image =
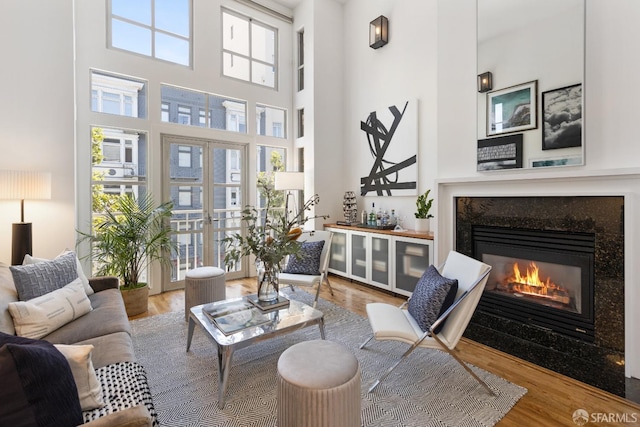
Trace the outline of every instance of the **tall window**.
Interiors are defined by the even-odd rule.
[[[93,127],[91,131],[92,157],[92,209],[93,215],[99,215],[116,201],[119,196],[126,194],[132,194],[137,197],[145,194],[147,182],[146,174],[147,140],[145,133],[120,129]]]
[[[226,10],[222,10],[223,75],[269,87],[276,88],[277,72],[277,30],[274,28],[245,16]]]
[[[206,127],[243,133],[247,133],[246,120],[246,114],[247,102],[245,101],[168,85],[161,85],[161,121],[167,122]]]
[[[304,109],[302,108],[297,110],[298,116],[298,132],[297,137],[300,138],[304,136]]]
[[[109,31],[108,38],[111,47],[120,49],[187,66],[191,65],[191,18],[192,0],[149,0],[143,1],[121,0],[109,0]]]
[[[304,88],[304,30],[300,30],[297,34],[298,35],[297,39],[298,47],[297,45],[298,57],[297,59],[298,63],[298,91],[302,91]]]
[[[256,107],[257,134],[260,135],[282,138],[286,138],[285,128],[286,124],[286,110],[279,108],[257,104]]]
[[[92,111],[97,112],[133,117],[146,118],[146,82],[138,79],[110,74],[94,70],[91,70],[91,90],[92,98],[91,107]]]

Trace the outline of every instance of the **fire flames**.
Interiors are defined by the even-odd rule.
[[[512,275],[506,278],[502,285],[499,285],[500,290],[515,294],[520,294],[540,298],[549,299],[566,305],[570,305],[570,295],[568,291],[560,286],[551,281],[550,276],[543,281],[540,277],[539,267],[532,261],[526,269],[526,274],[521,274],[518,263],[514,263]]]

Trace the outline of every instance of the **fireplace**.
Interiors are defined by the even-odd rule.
[[[545,230],[538,231],[495,227],[475,226],[472,234],[473,256],[493,267],[479,306],[480,310],[590,342],[594,341],[593,290],[594,235],[557,232]]]
[[[455,228],[456,250],[492,265],[492,272],[477,309],[465,333],[465,337],[621,396],[625,395],[624,363],[624,196],[535,197],[456,197]]]

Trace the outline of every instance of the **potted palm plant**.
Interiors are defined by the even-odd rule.
[[[95,220],[92,234],[81,233],[81,241],[89,240],[91,244],[91,257],[97,270],[95,274],[117,276],[120,280],[120,288],[128,315],[132,316],[146,312],[149,289],[147,283],[141,282],[142,275],[151,262],[158,261],[166,265],[170,264],[171,254],[176,251],[177,245],[172,236],[170,221],[172,216],[173,202],[166,202],[156,206],[150,194],[139,198],[129,194],[120,197]]]
[[[433,200],[428,198],[430,193],[430,188],[423,194],[419,195],[416,201],[415,224],[415,230],[419,232],[429,232],[429,219],[434,217],[429,213],[432,206]]]

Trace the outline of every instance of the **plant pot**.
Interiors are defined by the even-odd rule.
[[[148,305],[149,287],[146,285],[142,287],[131,289],[120,289],[123,299],[127,315],[130,317],[144,313],[148,311]]]
[[[430,222],[430,218],[415,218],[415,231],[418,232],[423,232],[425,233],[429,231]]]

